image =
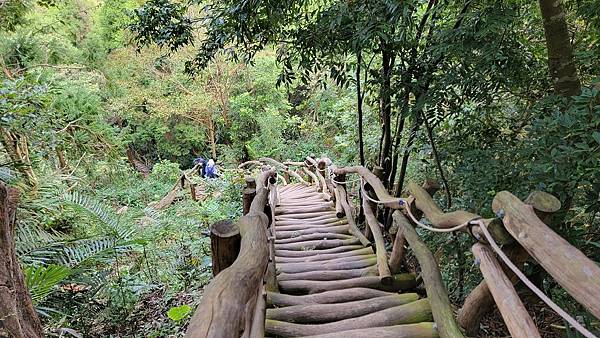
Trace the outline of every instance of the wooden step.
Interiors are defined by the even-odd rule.
[[[326,334],[322,334],[310,336],[302,336],[302,338],[363,338],[367,337],[386,338],[437,338],[438,334],[435,323],[431,322],[423,322],[421,323],[399,325],[382,327],[378,327],[335,332]]]
[[[373,250],[369,247],[368,247],[357,250],[349,251],[338,253],[326,254],[322,254],[310,256],[300,257],[284,257],[276,256],[275,260],[279,263],[302,263],[308,262],[323,261],[336,262],[345,258],[349,258],[346,260],[358,260],[371,257],[363,257],[366,255],[373,257],[375,257]]]
[[[271,292],[267,292],[267,301],[270,306],[281,307],[299,305],[318,304],[327,304],[347,302],[385,296],[395,294],[388,292],[374,289],[357,287],[355,288],[349,288],[338,290],[329,291],[307,295],[290,295]]]
[[[272,309],[267,309],[266,318],[293,323],[310,324],[325,323],[337,321],[361,316],[393,307],[398,306],[417,301],[420,297],[415,293],[407,293],[405,294],[395,294],[374,298],[350,302],[331,304],[298,305]]]
[[[365,248],[361,245],[348,245],[346,246],[341,246],[333,248],[328,249],[312,250],[299,251],[295,250],[290,250],[276,249],[276,256],[285,257],[304,257],[323,254],[339,253],[343,252],[356,250]]]
[[[279,287],[282,292],[293,294],[306,294],[317,293],[327,291],[358,287],[364,287],[393,292],[412,289],[416,286],[415,274],[400,274],[395,276],[390,284],[382,284],[379,276],[371,276],[354,278],[350,279],[331,281],[317,281],[305,280],[283,281],[279,282]]]
[[[351,318],[329,323],[319,324],[299,324],[267,319],[265,327],[265,333],[269,335],[274,335],[280,337],[293,337],[331,333],[350,330],[368,328],[425,322],[429,322],[433,320],[429,303],[427,299],[422,299],[410,303],[367,314],[359,317]]]
[[[370,267],[363,268],[338,270],[320,270],[292,273],[281,273],[277,275],[277,280],[280,281],[301,280],[324,281],[340,280],[368,276],[376,276],[378,272],[376,268]]]
[[[317,240],[294,243],[276,244],[274,245],[276,250],[290,250],[303,251],[312,250],[327,249],[360,244],[360,241],[356,238],[352,238],[345,240]]]

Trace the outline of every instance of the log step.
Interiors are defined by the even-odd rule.
[[[299,185],[285,188],[279,196],[279,204],[274,211],[274,263],[279,292],[267,292],[267,306],[265,326],[265,335],[271,337],[337,337],[342,338],[361,337],[437,337],[436,327],[433,321],[429,299],[420,299],[416,293],[397,293],[416,287],[415,274],[399,274],[383,279],[379,274],[377,257],[371,246],[364,246],[352,231],[347,219],[337,217],[333,203],[323,200],[324,195],[314,190],[314,186],[308,187]]]
[[[370,328],[384,326],[389,326],[425,322],[429,322],[433,320],[429,303],[427,299],[422,299],[406,304],[393,307],[361,316],[322,324],[299,324],[269,319],[266,320],[265,333],[279,337],[293,337],[331,333],[356,329]]]
[[[383,284],[379,276],[374,276],[360,277],[349,279],[330,281],[297,280],[289,281],[282,281],[278,283],[281,291],[291,294],[309,294],[356,287],[363,287],[376,289],[386,291],[395,292],[412,289],[416,286],[415,274],[400,274],[393,277],[391,284]]]
[[[405,294],[394,294],[381,297],[343,303],[331,304],[298,305],[272,309],[267,309],[266,318],[294,323],[308,324],[313,323],[327,323],[361,316],[393,307],[402,305],[416,301],[420,297],[415,293],[407,293]]]
[[[431,322],[424,322],[420,323],[400,325],[353,330],[336,332],[332,333],[309,336],[302,336],[302,338],[362,338],[366,337],[389,338],[433,338],[438,337],[438,334],[435,323]]]
[[[281,307],[299,305],[322,304],[328,304],[349,302],[373,298],[391,295],[395,294],[393,293],[373,289],[356,287],[339,290],[328,291],[309,295],[290,295],[272,292],[267,292],[267,301],[270,306]]]

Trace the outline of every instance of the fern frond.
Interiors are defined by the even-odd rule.
[[[127,240],[131,238],[135,230],[133,227],[126,227],[121,224],[115,216],[115,215],[107,211],[100,202],[92,198],[80,194],[76,192],[65,193],[60,196],[61,200],[75,206],[80,207],[98,218],[115,237],[122,240]]]
[[[7,183],[7,184],[12,183],[16,180],[16,176],[10,168],[5,166],[0,166],[0,181]]]
[[[114,256],[115,252],[127,251],[130,247],[125,248],[116,241],[115,239],[107,237],[102,238],[84,239],[68,242],[62,247],[62,251],[58,259],[59,263],[72,267],[74,267],[90,261],[104,261]]]

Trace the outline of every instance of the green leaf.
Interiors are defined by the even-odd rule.
[[[55,286],[56,286],[71,274],[71,270],[68,267],[59,265],[49,265],[47,266],[39,266],[37,267],[29,266],[24,269],[25,281],[34,304],[38,304],[54,291]]]
[[[592,136],[597,143],[600,144],[600,132],[596,131],[595,130],[592,134]]]
[[[188,316],[191,312],[191,308],[190,306],[186,304],[187,305],[177,306],[179,307],[174,307],[168,310],[167,315],[170,319],[176,322],[177,322],[183,319]]]

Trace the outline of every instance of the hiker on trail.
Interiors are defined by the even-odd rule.
[[[194,166],[198,165],[198,173],[201,177],[205,177],[206,173],[206,163],[207,161],[202,157],[198,157],[193,161]]]
[[[216,178],[219,176],[217,172],[215,163],[213,159],[212,158],[207,162],[206,166],[205,175],[208,178]]]

